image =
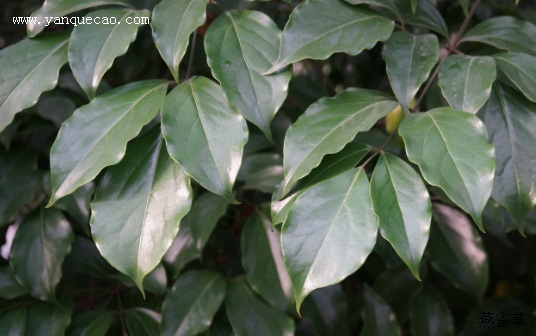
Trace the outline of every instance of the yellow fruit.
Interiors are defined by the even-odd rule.
[[[404,114],[401,105],[398,105],[397,107],[388,113],[385,119],[385,128],[387,133],[390,134],[396,131],[396,130],[400,124],[404,117]]]

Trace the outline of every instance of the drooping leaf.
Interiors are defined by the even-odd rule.
[[[69,32],[64,31],[47,35],[36,39],[25,39],[0,51],[0,92],[0,132],[11,123],[16,113],[34,105],[42,92],[53,89],[56,85],[60,68],[67,62],[67,52],[69,37]]]
[[[311,170],[319,165],[325,155],[339,152],[349,142],[353,139],[358,132],[369,130],[378,120],[383,117],[398,105],[389,96],[377,91],[350,88],[331,98],[323,98],[309,107],[288,130],[286,134],[284,148],[284,185],[282,195],[286,194],[297,180],[309,174]]]
[[[382,53],[384,59],[386,63],[386,69],[393,92],[402,106],[405,112],[407,112],[411,102],[422,84],[426,81],[430,72],[439,59],[439,44],[436,36],[431,34],[417,36],[406,32],[396,32],[385,42]]]
[[[401,335],[401,331],[395,316],[388,304],[367,285],[365,285],[364,294],[364,308],[362,312],[363,324],[363,328],[361,332],[361,336],[384,336],[382,335],[396,336]]]
[[[296,201],[290,210],[282,229],[282,247],[285,263],[292,282],[298,311],[303,300],[314,289],[327,286],[339,282],[354,272],[362,265],[374,246],[378,229],[378,220],[373,210],[369,194],[369,183],[363,167],[347,172],[320,183],[306,190]]]
[[[243,279],[237,279],[228,283],[225,305],[227,314],[235,335],[239,336],[258,335],[274,335],[289,336],[294,335],[294,322],[291,318],[281,311],[265,303],[248,285]]]
[[[135,308],[133,309],[129,309],[126,314],[126,325],[130,336],[156,336],[160,335],[160,330],[161,316],[157,312],[144,308]]]
[[[12,221],[19,210],[34,199],[34,195],[41,183],[42,175],[36,168],[37,154],[30,151],[19,147],[14,147],[9,152],[0,146],[0,227]]]
[[[492,196],[512,214],[518,223],[518,227],[522,233],[524,220],[530,211],[536,204],[536,195],[534,191],[536,183],[536,152],[534,148],[536,141],[536,104],[528,100],[519,93],[507,86],[497,83],[493,88],[491,97],[487,105],[480,113],[490,135],[492,142],[496,149],[497,168],[495,174],[495,182]]]
[[[74,317],[68,329],[67,328],[66,336],[105,336],[112,323],[114,316],[113,312],[109,311],[89,311],[82,313],[75,316]]]
[[[66,21],[71,23],[71,21],[65,19],[61,20],[61,17],[84,9],[100,6],[111,5],[131,6],[126,0],[45,0],[42,6],[30,15],[34,18],[34,22],[27,23],[27,33],[29,37],[34,37],[45,29],[46,26],[54,24],[54,20],[60,20],[62,23]]]
[[[486,129],[483,123],[474,115],[446,107],[432,110],[425,113],[413,114],[405,118],[401,124],[399,131],[406,145],[406,150],[409,160],[417,164],[428,183],[441,188],[456,204],[469,213],[479,228],[483,231],[481,215],[492,191],[495,165],[494,147],[488,143]]]
[[[181,164],[184,170],[205,188],[225,198],[232,203],[237,203],[232,190],[242,159],[243,148],[247,140],[248,132],[245,120],[229,103],[222,89],[215,82],[203,77],[197,77],[176,87],[167,97],[162,108],[162,131],[167,143],[169,152],[172,158]]]
[[[226,285],[224,278],[219,274],[212,271],[202,270],[192,270],[179,277],[165,298],[162,307],[162,330],[161,335],[197,335],[208,330],[215,314],[218,310],[225,297]]]
[[[246,276],[253,289],[274,307],[285,310],[289,304],[283,286],[291,284],[284,266],[280,248],[279,235],[279,231],[271,229],[271,224],[266,215],[262,212],[256,212],[249,217],[242,230],[241,239],[242,264],[245,270]]]
[[[1,315],[0,316],[0,330],[2,331],[2,335],[7,336],[16,336],[25,335],[25,332],[27,320],[27,309],[24,307],[20,307],[18,308],[12,309]]]
[[[536,93],[533,88],[536,86],[536,57],[521,53],[509,52],[507,53],[501,53],[493,55],[493,56],[498,67],[510,80],[529,100],[536,103]]]
[[[124,155],[126,143],[137,135],[143,126],[149,122],[157,114],[166,93],[166,82],[158,80],[150,80],[131,83],[109,91],[93,100],[88,104],[76,110],[72,117],[65,121],[51,149],[51,174],[52,194],[48,206],[52,205],[58,199],[73,192],[80,186],[94,179],[103,168],[118,163]]]
[[[62,275],[61,265],[65,257],[70,251],[74,236],[69,223],[64,217],[59,210],[40,208],[25,218],[18,230],[13,241],[10,258],[10,262],[17,279],[29,292],[33,296],[43,300],[54,300],[56,286],[61,279]]]
[[[111,67],[115,58],[124,54],[127,50],[129,46],[136,38],[138,27],[143,24],[141,18],[149,18],[150,12],[146,10],[142,10],[138,11],[130,9],[105,9],[90,13],[84,17],[84,21],[95,22],[100,21],[105,17],[118,23],[114,24],[82,24],[75,27],[71,35],[68,54],[70,66],[74,75],[81,87],[90,99],[94,98],[98,87],[101,80],[106,71]]]
[[[440,67],[438,83],[441,89],[443,95],[451,107],[458,110],[466,112],[475,113],[485,104],[489,97],[491,92],[491,87],[496,77],[496,67],[493,58],[486,56],[468,56],[459,54],[449,56]]]
[[[454,322],[450,310],[442,298],[440,293],[428,285],[424,285],[418,292],[412,296],[409,314],[410,318],[410,323],[412,335],[419,336],[449,336],[454,335]]]
[[[291,76],[291,71],[286,71],[267,76],[261,74],[270,69],[277,60],[281,36],[281,32],[271,18],[258,11],[241,11],[239,12],[226,12],[210,25],[205,37],[205,47],[207,54],[207,59],[214,76],[220,83],[230,101],[244,117],[260,128],[269,139],[273,141],[270,129],[271,121],[287,96],[288,86]]]
[[[279,56],[271,71],[300,60],[308,58],[315,59],[326,59],[331,55],[337,52],[344,52],[354,56],[366,49],[371,49],[377,42],[387,40],[395,27],[393,22],[368,9],[347,4],[339,0],[324,0],[312,1],[308,0],[298,5],[292,13],[283,32]],[[318,20],[318,13],[322,13],[322,19]]]
[[[431,206],[429,194],[420,176],[415,172],[411,166],[394,155],[385,153],[380,158],[375,168],[371,181],[370,193],[375,212],[379,219],[380,231],[383,237],[390,242],[400,257],[408,266],[416,278],[420,280],[419,271],[419,265],[429,238],[431,215]]]
[[[64,335],[66,330],[69,325],[71,320],[72,308],[46,303],[40,303],[28,309],[27,318],[28,323],[26,324],[25,335],[53,336],[60,335]]]
[[[138,287],[142,290],[142,282],[145,276],[155,268],[171,244],[179,229],[179,222],[191,208],[192,196],[189,177],[183,172],[179,165],[169,157],[164,141],[161,137],[159,128],[155,127],[130,145],[124,158],[118,165],[109,168],[101,181],[91,205],[92,210],[91,227],[93,238],[102,255],[116,268],[133,279]]]
[[[12,299],[22,295],[26,293],[26,290],[16,279],[12,269],[8,266],[0,267],[0,298],[8,299]]]
[[[429,244],[427,250],[432,267],[442,274],[451,281],[453,285],[462,290],[477,297],[482,295],[486,289],[488,284],[488,266],[487,255],[483,245],[482,240],[478,233],[472,226],[470,222],[464,214],[454,208],[449,207],[441,204],[434,204],[433,217],[435,221],[432,226]]]
[[[301,310],[301,319],[297,329],[305,334],[311,334],[322,336],[339,335],[343,335],[346,327],[346,321],[348,313],[348,300],[345,293],[340,284],[330,286],[316,290],[308,297],[304,301]]]
[[[477,25],[468,31],[463,37],[461,42],[478,42],[487,44],[497,48],[513,52],[517,52],[530,54],[536,57],[536,46],[533,38],[536,34],[536,26],[530,22],[512,17],[508,16],[501,16],[488,19]]]
[[[205,12],[208,0],[164,0],[156,5],[153,11],[151,23],[155,44],[165,62],[168,66],[175,80],[179,83],[179,65],[186,51],[188,44],[190,35],[194,32],[197,27],[201,26],[205,23],[206,17]]]

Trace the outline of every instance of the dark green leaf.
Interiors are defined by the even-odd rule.
[[[17,231],[11,251],[10,261],[17,280],[27,288],[30,294],[42,300],[54,300],[55,288],[61,279],[62,275],[61,265],[65,257],[70,251],[74,236],[69,223],[63,216],[59,210],[53,209],[40,209],[27,216]]]
[[[146,10],[142,10],[138,11],[129,9],[105,9],[90,13],[82,19],[87,22],[99,22],[106,18],[111,22],[115,21],[117,24],[82,24],[75,27],[71,35],[69,46],[69,61],[73,74],[82,88],[90,99],[94,98],[99,84],[104,74],[112,65],[115,58],[124,54],[127,50],[131,42],[135,40],[138,28],[144,22],[138,18],[149,18],[150,12]]]
[[[365,172],[362,167],[347,172],[320,183],[306,190],[294,203],[283,226],[282,233],[282,248],[286,266],[292,282],[298,311],[303,299],[314,289],[327,286],[341,281],[360,267],[373,249],[378,229],[378,220],[373,210],[369,194],[369,183]]]
[[[53,89],[56,85],[60,68],[67,62],[67,52],[69,37],[69,32],[64,31],[33,39],[26,39],[0,51],[0,86],[0,132],[11,123],[16,113],[34,105],[42,92]]]
[[[289,336],[294,335],[294,322],[289,316],[265,303],[243,280],[235,280],[228,283],[227,294],[225,300],[226,311],[234,332],[235,336],[264,335],[274,335]]]
[[[458,0],[459,3],[463,11],[466,16],[468,15],[468,12],[470,0]]]
[[[533,90],[536,85],[536,57],[521,53],[508,52],[510,53],[502,53],[493,55],[493,56],[498,67],[527,98],[533,102],[536,102],[536,92]]]
[[[94,197],[95,187],[94,183],[91,182],[84,185],[71,194],[57,201],[53,206],[66,212],[70,215],[80,224],[86,234],[90,235],[89,221],[90,215],[89,211],[91,199]]]
[[[219,17],[209,28],[205,37],[205,46],[208,62],[216,79],[220,82],[230,101],[244,117],[260,128],[269,139],[273,141],[270,129],[271,121],[287,96],[288,86],[291,76],[291,71],[285,71],[269,76],[262,75],[262,73],[270,69],[277,59],[281,36],[281,32],[273,21],[266,15],[257,11],[241,11],[239,12],[227,12]]]
[[[323,98],[309,107],[289,129],[286,134],[284,148],[284,172],[285,176],[282,196],[286,194],[297,180],[309,174],[311,170],[319,165],[325,155],[339,152],[348,143],[353,139],[358,132],[366,131],[372,127],[378,120],[386,115],[398,105],[388,96],[381,92],[361,89],[349,89],[332,98]]]
[[[107,278],[117,271],[102,257],[93,240],[77,235],[72,245],[72,249],[65,259],[65,269],[72,273],[86,274],[100,278]]]
[[[77,105],[75,101],[62,93],[56,93],[56,91],[51,91],[43,94],[39,99],[35,107],[38,114],[43,118],[51,121],[55,124],[57,128],[60,128],[64,121],[70,117],[76,109]]]
[[[47,303],[40,303],[28,309],[27,318],[26,331],[25,335],[53,336],[64,335],[66,330],[70,323],[71,319],[71,309]]]
[[[201,255],[197,248],[191,233],[187,218],[186,217],[182,224],[178,234],[170,247],[164,256],[163,261],[168,267],[171,279],[176,279],[185,265],[189,262],[202,256]]]
[[[193,239],[196,247],[200,253],[203,249],[219,220],[227,213],[228,201],[221,197],[210,193],[205,193],[195,200],[192,207],[185,220],[188,224]]]
[[[279,201],[273,198],[271,204],[271,213],[272,225],[276,225],[281,224],[285,221],[291,208],[296,201],[303,193],[306,189],[303,189]]]
[[[371,181],[370,193],[375,212],[379,219],[380,231],[383,237],[390,242],[400,257],[408,266],[416,278],[420,280],[419,271],[420,262],[429,238],[431,217],[431,206],[429,194],[421,178],[410,165],[394,155],[385,153],[380,158],[375,168]]]
[[[481,296],[487,288],[488,282],[488,266],[487,255],[478,232],[473,228],[470,222],[464,214],[453,208],[439,204],[434,204],[433,215],[436,224],[432,225],[430,240],[427,251],[432,267],[442,274],[452,282],[454,286],[476,296]]]
[[[396,336],[401,335],[401,331],[395,316],[388,304],[367,285],[365,285],[364,294],[364,307],[362,315],[364,325],[361,331],[361,336]]]
[[[178,86],[167,96],[162,109],[162,127],[163,135],[166,140],[171,157],[179,163],[185,171],[204,187],[209,190],[224,197],[231,203],[237,203],[232,190],[242,159],[243,148],[247,140],[248,132],[245,120],[229,103],[222,89],[215,82],[203,77],[197,77]]]
[[[439,59],[439,44],[436,36],[429,34],[417,36],[406,32],[396,32],[385,42],[382,53],[383,58],[386,63],[386,70],[394,93],[406,113],[412,101],[420,87],[424,83],[428,77],[430,72]]]
[[[27,308],[17,308],[8,311],[0,316],[0,329],[3,336],[18,336],[25,335],[25,331],[27,319]]]
[[[159,128],[155,127],[130,145],[124,158],[119,164],[108,169],[97,190],[95,198],[91,204],[92,211],[91,226],[93,237],[103,256],[116,268],[133,279],[141,291],[144,277],[155,268],[172,243],[178,231],[180,221],[190,209],[192,200],[192,191],[190,185],[190,179],[182,170],[179,165],[169,157],[164,141],[161,137]]]
[[[425,179],[431,184],[444,190],[450,199],[471,215],[473,219],[481,230],[483,230],[481,214],[488,200],[492,190],[495,165],[494,147],[488,143],[486,129],[483,123],[474,115],[445,107],[432,110],[425,113],[413,114],[405,118],[400,125],[399,132],[406,145],[406,151],[410,160],[418,165]]]
[[[166,83],[158,79],[131,83],[109,91],[93,100],[88,104],[76,110],[72,117],[65,121],[51,149],[51,180],[53,193],[48,206],[52,205],[58,199],[73,192],[80,186],[94,179],[103,168],[118,163],[125,153],[126,143],[137,135],[143,126],[153,119],[157,113],[163,101],[166,91]]]
[[[298,327],[298,330],[305,334],[323,336],[340,335],[344,335],[346,321],[348,308],[348,304],[346,294],[340,285],[335,285],[323,288],[313,291],[310,296],[304,300],[301,311],[302,318]]]
[[[107,311],[88,311],[75,316],[66,333],[67,336],[105,336],[112,323],[114,316],[113,312]]]
[[[16,279],[12,269],[8,266],[3,266],[5,267],[0,267],[0,298],[13,299],[26,293],[26,290]]]
[[[148,309],[142,308],[135,308],[127,311],[126,318],[126,325],[130,336],[156,336],[160,335],[160,328],[161,318],[160,314]]]
[[[466,112],[475,113],[483,106],[490,96],[491,91],[491,87],[496,77],[496,68],[493,58],[485,56],[479,56],[475,57],[457,54],[449,56],[441,66],[439,74],[439,79],[438,83],[441,89],[443,95],[451,107],[458,110]]]
[[[377,42],[387,40],[395,27],[393,22],[368,9],[347,4],[339,0],[324,0],[312,1],[308,0],[297,6],[292,13],[283,32],[279,57],[272,70],[275,70],[289,64],[306,58],[317,59],[326,59],[331,55],[337,52],[344,52],[354,56],[366,49],[371,49]],[[322,13],[319,21],[318,13]]]
[[[424,285],[418,292],[414,294],[411,300],[411,304],[409,313],[410,317],[410,323],[412,335],[417,336],[445,336],[454,335],[454,322],[448,307],[439,293],[428,285]]]
[[[186,273],[178,278],[164,300],[162,308],[162,335],[197,335],[209,329],[213,318],[225,298],[226,284],[224,278],[219,274],[211,271],[201,270],[194,270]]]
[[[480,114],[491,136],[492,142],[496,149],[497,166],[494,187],[492,196],[512,214],[517,221],[519,229],[523,233],[523,225],[525,217],[536,204],[536,195],[534,191],[534,181],[536,181],[536,152],[534,148],[536,141],[536,104],[530,101],[514,90],[504,85],[497,84],[493,89],[491,99]]]
[[[373,288],[376,293],[381,296],[394,312],[398,322],[403,323],[408,319],[409,306],[411,297],[418,289],[420,284],[409,270],[403,264],[401,266],[385,270],[381,273],[379,275],[374,283]]]

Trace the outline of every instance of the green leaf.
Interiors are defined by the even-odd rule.
[[[130,6],[127,0],[45,0],[42,6],[30,15],[35,18],[35,22],[28,23],[27,28],[27,33],[29,37],[34,37],[38,34],[43,31],[46,26],[54,24],[55,20],[61,21],[61,25],[67,22],[71,23],[70,18],[61,19],[60,17],[85,9],[99,6],[112,5]]]
[[[388,304],[365,283],[364,295],[363,293],[364,301],[364,307],[362,312],[363,324],[363,328],[361,331],[361,336],[396,336],[401,335],[401,331],[395,316]]]
[[[70,273],[84,274],[99,278],[108,278],[117,272],[101,255],[96,246],[93,240],[77,235],[72,246],[72,250],[66,258],[64,264],[65,269],[68,269]]]
[[[273,118],[281,106],[287,95],[289,82],[291,77],[291,71],[285,71],[269,76],[262,75],[262,73],[270,69],[277,59],[281,36],[281,32],[271,18],[259,11],[240,11],[238,12],[226,12],[210,25],[205,37],[205,47],[207,54],[207,59],[214,76],[220,83],[230,101],[244,117],[260,128],[271,142],[273,140],[270,127]]]
[[[283,32],[280,49],[279,58],[270,71],[273,71],[291,63],[307,58],[316,59],[326,59],[331,55],[337,52],[344,52],[351,55],[357,55],[365,49],[371,49],[377,42],[387,40],[395,27],[393,22],[368,9],[349,5],[339,0],[324,0],[312,1],[308,0],[298,5],[291,14]],[[319,13],[321,13],[321,19],[319,19]]]
[[[8,152],[2,147],[0,147],[0,186],[0,227],[13,221],[18,211],[23,207],[34,199],[34,195],[41,184],[43,174],[36,169],[37,163],[37,154],[23,148],[15,147]]]
[[[225,308],[235,336],[262,335],[276,335],[289,336],[294,335],[294,321],[288,316],[281,311],[267,304],[242,280],[234,280],[228,283],[227,294],[225,300]]]
[[[459,3],[463,11],[466,16],[468,15],[469,6],[470,2],[470,0],[458,0]]]
[[[168,66],[176,82],[179,83],[179,66],[188,46],[189,37],[197,28],[205,23],[206,17],[205,13],[208,0],[164,0],[156,5],[153,11],[151,23],[155,44],[165,62]]]
[[[105,336],[112,323],[114,316],[113,312],[107,311],[88,311],[77,315],[74,317],[72,322],[67,330],[66,335],[79,336]]]
[[[163,135],[166,140],[171,157],[181,165],[187,174],[191,176],[205,188],[225,198],[232,203],[237,203],[232,192],[233,185],[240,167],[244,146],[247,141],[248,134],[247,125],[244,119],[229,103],[222,89],[215,82],[203,77],[197,77],[176,87],[167,97],[162,108],[162,129]]]
[[[307,189],[303,189],[279,201],[277,201],[275,197],[272,198],[271,207],[271,213],[272,225],[275,226],[283,223],[286,219],[291,208],[296,201],[303,193]]]
[[[54,300],[56,286],[61,279],[62,275],[61,265],[65,257],[70,251],[74,236],[69,223],[59,210],[40,208],[25,218],[18,230],[13,241],[10,258],[10,262],[17,279],[33,296],[43,300]]]
[[[369,194],[369,183],[363,167],[347,172],[320,183],[306,190],[294,203],[282,228],[282,247],[285,263],[292,282],[298,311],[303,300],[314,289],[327,286],[341,281],[360,267],[373,249],[377,234],[378,226],[378,220],[373,210]]]
[[[301,314],[302,318],[297,329],[308,335],[328,336],[335,335],[344,335],[345,333],[348,315],[348,300],[344,291],[340,284],[335,285],[319,289],[311,293],[311,295],[304,300],[301,310]]]
[[[430,242],[427,249],[431,266],[451,281],[454,286],[468,293],[478,297],[482,295],[486,289],[488,284],[488,266],[487,255],[483,245],[482,240],[478,233],[472,226],[470,222],[464,214],[453,208],[440,204],[434,204],[433,212],[434,224],[431,229]]]
[[[155,268],[172,243],[179,229],[179,222],[191,208],[192,192],[189,178],[169,156],[164,142],[160,135],[160,129],[155,127],[130,145],[123,160],[115,166],[108,168],[97,190],[95,198],[91,204],[92,211],[91,226],[93,237],[102,255],[116,268],[133,279],[138,287],[143,291],[143,278]]]
[[[405,112],[407,112],[411,102],[422,84],[426,81],[430,72],[439,59],[439,44],[436,36],[429,34],[417,36],[406,32],[396,32],[385,42],[382,53],[383,58],[386,63],[386,70],[394,93],[398,100],[401,104]]]
[[[47,303],[40,303],[29,308],[27,315],[26,335],[53,336],[64,335],[66,330],[70,323],[72,310],[60,306]]]
[[[245,270],[246,276],[253,289],[269,303],[273,306],[283,310],[287,308],[289,304],[283,286],[290,287],[290,282],[284,266],[280,248],[279,231],[271,229],[271,223],[265,214],[261,212],[255,212],[247,220],[242,230],[241,239],[242,264]]]
[[[185,220],[190,228],[191,233],[198,251],[202,252],[205,245],[218,222],[226,213],[229,204],[228,201],[221,197],[210,193],[204,193],[194,201],[192,208],[185,219]]]
[[[385,153],[380,158],[375,168],[371,181],[370,193],[375,212],[379,219],[380,232],[385,239],[389,241],[402,260],[406,263],[416,278],[420,281],[419,266],[429,237],[431,217],[431,206],[429,194],[421,178],[410,165],[394,155]]]
[[[3,336],[18,336],[25,335],[25,331],[27,319],[27,308],[17,308],[8,311],[0,316],[0,328]]]
[[[477,56],[475,57],[457,54],[449,56],[440,67],[438,83],[441,89],[443,95],[451,107],[458,110],[466,112],[475,113],[485,104],[489,97],[491,92],[491,87],[496,78],[496,67],[493,58],[485,56]]]
[[[536,57],[521,53],[508,52],[510,53],[502,53],[493,55],[493,56],[498,67],[510,80],[527,98],[533,102],[536,102],[536,93],[533,89],[536,85]]]
[[[534,186],[536,179],[536,153],[534,149],[536,142],[536,104],[528,100],[516,91],[505,85],[497,84],[493,89],[489,102],[480,114],[491,136],[491,140],[496,149],[497,168],[495,174],[495,182],[492,197],[507,209],[517,221],[519,230],[523,232],[525,218],[536,203],[536,196],[534,192]]]
[[[411,300],[411,304],[409,313],[410,319],[411,334],[417,336],[447,336],[454,335],[454,322],[450,310],[439,293],[428,285],[424,285],[418,292],[414,294]]]
[[[468,31],[463,37],[461,42],[478,42],[487,44],[497,48],[513,52],[518,52],[530,54],[536,57],[536,46],[533,38],[536,34],[536,26],[529,22],[512,17],[505,16],[488,19],[477,25]]]
[[[124,155],[126,143],[138,135],[142,127],[154,118],[160,107],[166,93],[166,83],[158,79],[131,83],[109,91],[93,100],[87,105],[83,106],[75,111],[72,117],[65,121],[51,149],[51,172],[52,194],[48,206],[52,205],[60,198],[73,192],[80,186],[94,179],[103,168],[118,163]]]
[[[286,194],[297,180],[309,174],[311,170],[319,165],[325,155],[339,152],[348,143],[353,139],[358,132],[367,131],[381,118],[387,114],[398,105],[386,94],[376,91],[349,88],[332,98],[323,98],[309,107],[287,131],[284,146],[284,184],[282,196]]]
[[[5,267],[0,267],[0,298],[9,299],[13,299],[20,296],[25,294],[26,290],[16,279],[12,269],[8,266],[3,266]]]
[[[160,329],[161,317],[158,313],[148,309],[142,308],[135,308],[127,311],[126,316],[126,325],[130,336],[156,336],[160,335]]]
[[[84,232],[89,236],[90,232],[89,221],[90,215],[89,211],[91,199],[94,197],[95,187],[95,183],[91,182],[84,185],[71,194],[57,201],[53,206],[66,212],[70,215],[77,221]]]
[[[211,271],[201,270],[192,270],[179,277],[164,300],[162,308],[162,331],[161,335],[197,335],[209,329],[213,318],[225,298],[226,284],[224,278],[219,274]]]
[[[176,279],[179,275],[181,271],[188,262],[201,257],[201,253],[197,248],[191,233],[187,218],[187,216],[181,224],[181,227],[178,234],[170,247],[164,256],[163,261],[166,265],[171,279]]]
[[[415,14],[416,12],[417,7],[418,3],[421,0],[411,0],[411,8],[413,13]]]
[[[453,201],[464,210],[469,213],[479,228],[483,231],[481,215],[492,191],[495,165],[494,147],[488,143],[486,129],[483,123],[474,115],[446,107],[432,110],[425,113],[413,114],[405,118],[400,125],[399,132],[406,145],[406,150],[409,160],[418,165],[427,182],[442,189],[449,197]]]
[[[93,12],[84,17],[85,22],[95,22],[104,18],[116,20],[117,24],[82,24],[75,27],[71,35],[68,55],[70,64],[73,74],[84,91],[90,99],[94,98],[99,84],[106,71],[112,66],[114,59],[126,53],[129,46],[136,38],[138,27],[141,25],[136,18],[149,17],[150,12],[146,10],[142,10],[138,11],[129,9],[106,9]]]
[[[67,52],[69,37],[69,32],[64,31],[33,39],[25,39],[0,51],[0,86],[0,132],[13,121],[15,114],[35,104],[42,92],[53,89],[56,85],[60,68],[67,62]]]

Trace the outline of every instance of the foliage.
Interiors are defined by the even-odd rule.
[[[530,1],[492,0],[48,0],[43,2],[2,2],[1,19],[11,24],[0,29],[0,195],[0,329],[3,335],[386,335],[526,335],[536,333],[534,316],[536,269],[533,256],[536,231],[536,6]],[[11,25],[12,16],[36,16],[39,22]],[[95,20],[113,17],[113,24],[81,24],[75,19]],[[71,25],[49,22],[51,17],[66,17]]]

